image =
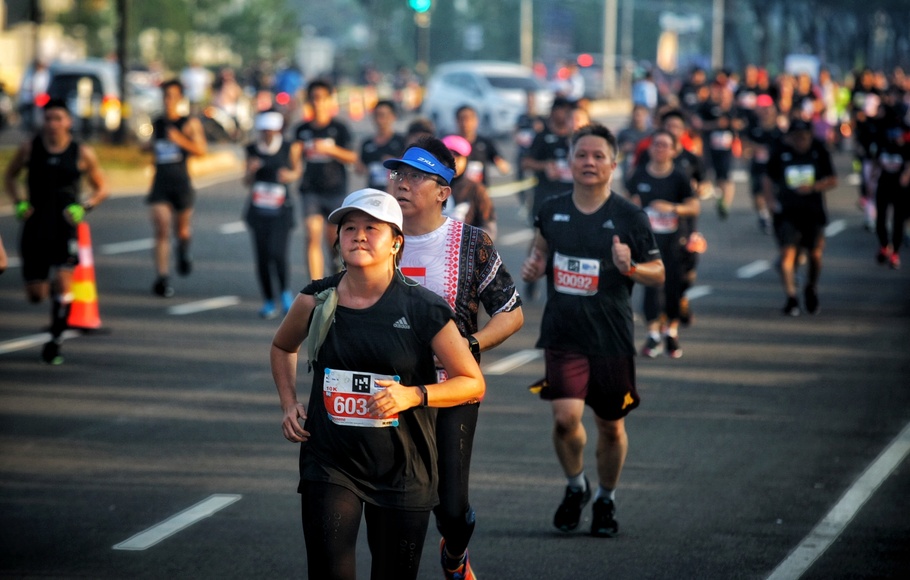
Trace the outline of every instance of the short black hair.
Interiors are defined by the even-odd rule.
[[[463,104],[456,109],[455,113],[455,117],[458,118],[463,111],[471,110],[477,116],[477,110],[471,105],[467,104]]]
[[[67,104],[65,100],[60,98],[50,98],[47,102],[42,108],[44,111],[48,111],[52,109],[60,109],[64,110],[67,114],[71,114]]]
[[[660,116],[660,120],[661,124],[665,123],[669,119],[674,117],[679,119],[686,123],[686,118],[683,112],[679,109],[674,108],[663,112]]]
[[[185,94],[184,93],[184,85],[180,80],[176,79],[171,79],[160,84],[160,88],[163,94],[167,92],[170,87],[177,87],[181,95]]]
[[[432,136],[436,134],[436,128],[432,121],[425,117],[418,117],[411,121],[407,128],[406,135],[411,136],[417,134],[427,134]]]
[[[330,94],[334,93],[334,87],[328,80],[320,78],[316,78],[308,83],[306,91],[307,99],[311,99],[313,91],[318,88],[323,88],[327,90]]]
[[[574,110],[577,106],[576,102],[569,99],[561,96],[554,97],[551,107],[551,112],[558,109],[565,108],[570,110]]]
[[[417,139],[411,147],[419,147],[429,152],[447,167],[455,171],[455,158],[447,146],[438,138],[430,136],[424,136]]]
[[[606,140],[611,149],[614,157],[618,150],[616,136],[605,126],[598,123],[592,123],[580,128],[573,133],[571,139],[573,148],[581,138],[587,136],[593,136],[600,137]]]
[[[394,101],[386,99],[381,100],[377,101],[373,108],[374,111],[381,107],[386,107],[390,109],[394,115],[398,116],[398,108]]]

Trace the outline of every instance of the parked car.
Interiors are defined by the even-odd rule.
[[[488,61],[459,61],[439,65],[427,84],[426,92],[421,109],[421,114],[430,118],[435,124],[440,135],[456,131],[455,112],[461,106],[470,105],[477,111],[480,124],[479,132],[491,136],[499,136],[511,133],[514,129],[519,115],[525,112],[528,91],[535,91],[536,97],[537,114],[548,114],[553,98],[553,91],[537,78],[529,68],[510,62]]]
[[[122,123],[126,123],[128,137],[143,142],[151,139],[151,121],[164,110],[159,88],[127,78],[127,101],[130,107],[125,107],[121,96],[119,82],[119,68],[116,63],[98,59],[88,59],[79,61],[53,63],[49,68],[50,76],[46,92],[34,96],[35,104],[33,122],[34,126],[40,126],[43,119],[41,108],[52,98],[64,99],[73,118],[73,133],[81,138],[110,137],[120,129]]]

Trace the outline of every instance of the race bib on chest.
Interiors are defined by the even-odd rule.
[[[252,205],[257,208],[264,209],[277,209],[283,206],[286,198],[286,187],[282,184],[258,181],[253,183],[252,192]]]
[[[333,160],[330,155],[316,151],[314,148],[317,142],[324,143],[329,146],[335,146],[335,141],[331,138],[327,138],[325,139],[317,139],[310,141],[305,142],[306,161],[313,163],[327,163]]]
[[[557,159],[555,162],[557,180],[561,182],[568,183],[574,182],[569,162],[565,159]]]
[[[375,380],[400,380],[398,376],[381,375],[372,373],[364,372],[337,370],[326,368],[323,387],[324,406],[332,422],[339,425],[362,427],[383,427],[398,426],[398,414],[385,418],[379,418],[369,413],[367,409],[371,396],[382,389],[376,384]]]
[[[368,169],[371,183],[384,185],[387,183],[389,170],[383,166],[382,161],[376,161],[369,164]]]
[[[517,144],[521,147],[526,149],[530,147],[533,142],[536,132],[532,129],[523,129],[516,132],[515,140]]]
[[[678,228],[679,218],[675,213],[667,213],[659,212],[649,206],[645,208],[653,233],[658,234],[663,234],[676,232]]]
[[[483,180],[483,172],[484,166],[481,161],[473,160],[468,162],[464,174],[467,179],[474,182],[481,183]]]
[[[156,164],[167,164],[180,162],[182,159],[182,151],[176,143],[166,139],[157,139],[154,144],[154,151]]]
[[[554,285],[556,291],[565,294],[585,296],[592,296],[597,293],[599,280],[600,262],[596,259],[571,257],[555,252],[553,264],[554,274]]]
[[[795,190],[802,186],[812,186],[815,182],[815,167],[811,165],[794,165],[786,167],[784,174],[786,186],[790,189]]]

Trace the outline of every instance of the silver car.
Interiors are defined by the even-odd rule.
[[[427,84],[426,92],[421,108],[421,114],[431,119],[436,125],[439,135],[456,131],[455,111],[463,105],[469,105],[477,111],[480,125],[479,132],[488,136],[503,136],[514,131],[518,116],[525,112],[528,90],[536,93],[537,114],[547,115],[553,100],[553,91],[537,78],[529,68],[510,62],[488,61],[460,61],[439,65]]]

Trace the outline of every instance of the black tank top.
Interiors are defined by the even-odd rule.
[[[65,207],[80,200],[81,172],[78,166],[79,156],[79,144],[73,140],[66,149],[59,153],[51,153],[45,148],[42,137],[38,136],[33,140],[28,165],[28,176],[27,180],[30,202],[37,214],[60,215]]]
[[[153,186],[153,191],[178,191],[191,188],[191,184],[187,166],[188,152],[168,138],[168,129],[172,126],[181,131],[190,117],[183,117],[172,121],[162,117],[155,120],[153,124],[153,142],[156,171]]]

